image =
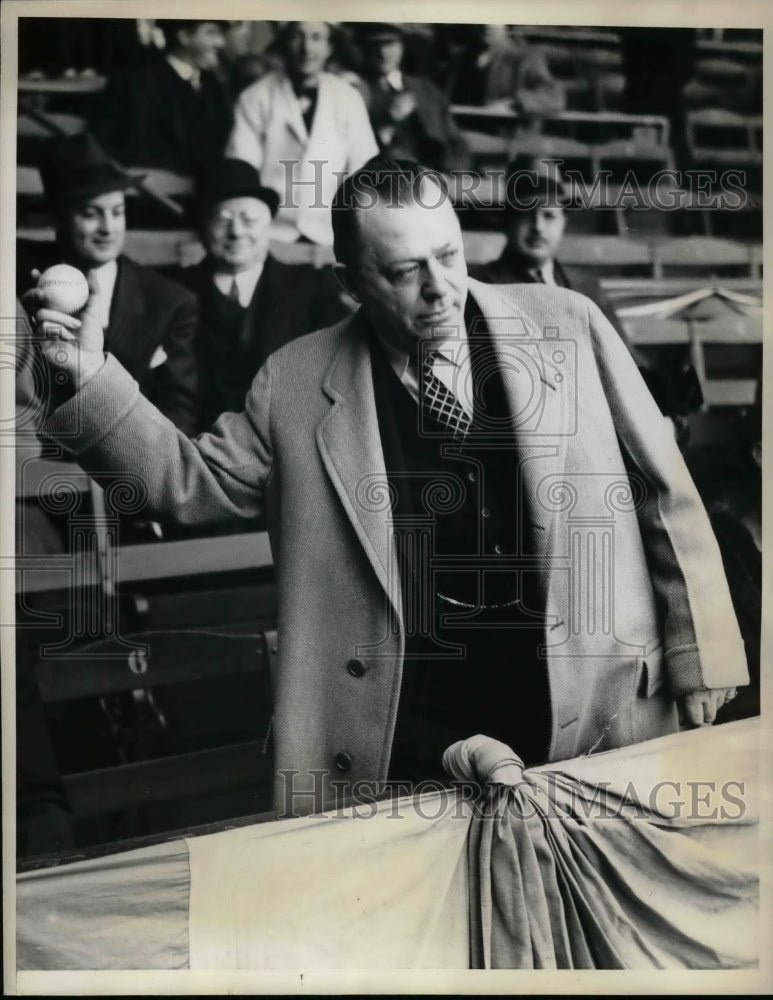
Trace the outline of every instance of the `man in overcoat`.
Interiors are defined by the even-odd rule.
[[[748,683],[744,652],[714,536],[671,433],[623,343],[594,304],[573,291],[543,286],[487,286],[467,279],[459,222],[435,175],[411,162],[374,160],[343,182],[334,202],[335,251],[346,284],[362,305],[350,319],[287,344],[261,366],[240,414],[222,414],[210,433],[189,441],[150,405],[114,358],[104,355],[101,332],[88,307],[80,320],[42,309],[34,291],[26,300],[48,359],[67,373],[73,395],[51,415],[44,430],[55,439],[69,433],[68,445],[86,469],[143,476],[152,513],[190,523],[265,513],[277,570],[279,654],[273,681],[277,808],[282,812],[312,811],[337,790],[357,791],[356,783],[437,777],[445,745],[478,732],[506,740],[529,765],[628,745],[676,730],[680,710],[691,725],[710,724],[737,684]]]

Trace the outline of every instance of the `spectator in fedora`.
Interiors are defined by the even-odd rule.
[[[680,423],[686,414],[703,402],[695,371],[691,367],[674,372],[655,367],[632,347],[596,276],[585,269],[564,265],[557,259],[567,223],[566,211],[572,204],[571,194],[555,161],[522,155],[516,157],[507,168],[507,194],[504,210],[504,226],[507,242],[501,256],[492,262],[472,268],[470,273],[479,280],[492,284],[538,283],[571,289],[585,295],[596,303],[634,356],[643,377],[663,413]]]
[[[180,281],[197,294],[201,314],[200,365],[207,378],[203,385],[203,426],[208,428],[223,411],[240,411],[256,371],[273,351],[297,336],[334,323],[343,318],[349,311],[342,301],[342,291],[330,268],[315,269],[308,265],[287,265],[269,254],[269,225],[277,210],[279,198],[273,189],[263,186],[255,167],[238,159],[225,159],[198,193],[195,225],[208,254],[200,264],[176,272]]]
[[[437,86],[427,77],[404,74],[401,69],[404,52],[404,30],[399,24],[372,22],[361,24],[359,34],[363,55],[362,90],[381,153],[390,157],[414,159],[440,171],[465,169],[470,165],[467,146],[451,114],[447,100]]]
[[[214,71],[219,66],[219,54],[225,43],[224,33],[229,21],[157,20],[156,25],[162,29],[167,46],[163,52],[153,53],[136,68],[113,76],[99,98],[90,126],[95,135],[111,153],[124,163],[165,169],[184,175],[194,175],[208,168],[221,154],[230,130],[232,115],[232,99],[227,88]]]
[[[123,253],[126,232],[125,193],[138,179],[115,165],[91,136],[83,134],[52,139],[47,144],[41,170],[44,192],[56,229],[56,242],[20,241],[17,253],[17,276],[20,289],[29,286],[31,269],[42,271],[55,263],[66,262],[95,275],[100,291],[102,325],[105,330],[106,349],[116,357],[139,383],[142,391],[187,435],[197,431],[199,420],[199,386],[195,349],[198,325],[197,301],[188,291],[149,268],[137,264]]]
[[[511,161],[507,169],[507,182],[503,221],[507,242],[501,255],[497,260],[474,269],[475,276],[490,283],[541,283],[580,291],[600,304],[607,318],[614,321],[612,310],[606,305],[597,279],[562,265],[556,258],[565,232],[567,220],[566,210],[572,203],[571,193],[563,178],[557,161],[522,155]]]
[[[348,81],[324,70],[332,53],[334,25],[327,22],[287,22],[276,42],[284,68],[272,71],[242,92],[235,106],[233,130],[226,146],[226,155],[249,162],[260,171],[265,184],[275,190],[281,199],[274,229],[276,237],[290,241],[301,239],[323,245],[332,245],[333,237],[330,208],[337,185],[343,176],[361,167],[378,149],[361,95]]]

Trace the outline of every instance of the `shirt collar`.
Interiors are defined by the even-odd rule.
[[[249,268],[236,274],[224,272],[213,272],[213,279],[217,288],[225,295],[229,295],[234,280],[236,280],[239,296],[239,304],[246,307],[251,301],[265,265],[265,260]]]
[[[200,70],[171,53],[166,56],[168,63],[179,76],[184,80],[195,84],[200,80]]]
[[[384,79],[391,88],[397,91],[402,90],[404,85],[402,73],[398,68],[385,75]]]

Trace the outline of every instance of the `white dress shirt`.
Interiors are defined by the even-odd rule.
[[[439,356],[434,360],[433,373],[454,395],[469,417],[473,418],[473,391],[471,357],[466,331],[447,339],[434,341],[433,346]],[[379,338],[393,369],[402,383],[417,403],[419,402],[419,377],[410,355],[396,349]]]
[[[245,308],[251,303],[256,287],[264,268],[264,260],[250,268],[235,274],[229,273],[214,273],[213,279],[216,286],[223,295],[230,297],[232,287],[235,280],[238,293],[238,300],[240,305]]]
[[[117,276],[117,261],[113,260],[93,270],[99,289],[99,316],[102,326],[105,330],[109,327],[111,307]]]

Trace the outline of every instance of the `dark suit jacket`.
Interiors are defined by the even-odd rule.
[[[316,269],[306,265],[288,265],[269,255],[249,306],[245,309],[220,292],[214,282],[212,261],[207,257],[197,266],[168,272],[198,296],[201,321],[199,352],[201,370],[205,375],[202,386],[202,427],[208,428],[222,412],[242,410],[247,392],[258,370],[269,355],[296,337],[335,323],[344,318],[350,310],[342,301],[340,287],[330,268]]]
[[[553,267],[556,284],[560,287],[566,287],[585,295],[596,303],[628,346],[627,338],[596,277],[577,268],[566,267],[554,259]],[[509,254],[506,249],[499,258],[486,264],[474,266],[469,269],[470,276],[489,284],[534,283],[535,279],[529,272],[534,265]]]
[[[187,435],[198,431],[200,420],[200,391],[196,344],[198,333],[198,307],[195,297],[177,283],[122,255],[118,260],[118,272],[111,305],[110,323],[106,333],[105,349],[112,353],[138,382],[143,393]],[[30,286],[29,273],[32,267],[42,270],[55,263],[68,260],[67,255],[53,243],[46,244],[35,241],[20,241],[17,250],[17,282],[20,294]],[[166,362],[151,368],[151,361],[160,347],[166,355]]]
[[[647,357],[639,350],[632,346],[597,278],[580,268],[564,266],[554,259],[553,267],[556,284],[581,293],[595,302],[631,352],[650,391],[664,414],[673,417],[683,416],[698,407],[702,401],[702,394],[696,373],[684,358],[655,359]],[[470,276],[489,284],[534,283],[535,279],[529,272],[532,265],[505,251],[499,258],[486,264],[470,268]]]
[[[232,125],[232,101],[224,84],[213,74],[205,71],[201,73],[201,88],[198,92],[178,75],[162,56],[148,60],[134,69],[115,75],[99,96],[90,124],[91,131],[117,159],[128,165],[163,168],[185,175],[194,175],[205,169],[222,153]]]
[[[469,166],[469,154],[465,141],[452,117],[447,99],[436,85],[426,77],[403,75],[404,90],[414,97],[416,104],[414,111],[402,121],[394,123],[389,112],[389,106],[397,94],[382,90],[374,81],[362,80],[361,88],[376,137],[382,152],[393,157],[409,158],[441,171],[465,169]],[[382,128],[391,124],[395,125],[392,139],[385,143],[381,133]]]

